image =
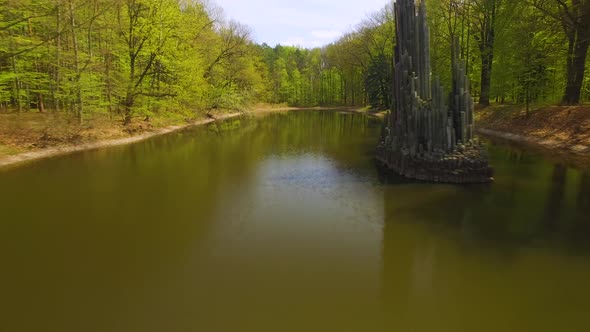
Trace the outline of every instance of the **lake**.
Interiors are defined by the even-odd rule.
[[[487,185],[442,185],[406,181],[377,168],[373,156],[381,125],[379,121],[357,114],[320,111],[298,111],[232,120],[162,136],[133,145],[80,153],[35,162],[16,168],[0,170],[0,331],[122,331],[536,331],[590,331],[590,169],[558,163],[539,154],[500,144],[488,145],[496,181]]]

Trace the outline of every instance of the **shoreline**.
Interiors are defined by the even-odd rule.
[[[554,105],[532,108],[527,112],[523,105],[503,104],[485,107],[476,112],[476,132],[481,136],[513,144],[522,148],[535,150],[557,161],[579,160],[586,164],[590,164],[590,105],[562,106]]]
[[[225,114],[212,118],[198,120],[185,124],[165,127],[123,138],[109,139],[86,143],[45,148],[28,151],[12,155],[0,156],[0,170],[19,166],[34,161],[79,152],[111,147],[127,145],[140,142],[148,139],[194,127],[203,126],[216,122],[244,116],[262,116],[266,114],[294,111],[319,110],[331,110],[361,114],[380,119],[384,119],[384,112],[367,111],[353,107],[279,107],[275,108],[255,107],[250,110]],[[478,128],[475,133],[488,138],[499,139],[524,145],[530,148],[540,148],[550,153],[560,154],[565,156],[590,157],[590,146],[579,144],[569,146],[558,140],[534,137],[529,135],[521,135],[503,131],[486,128]]]
[[[485,128],[476,129],[476,132],[481,138],[490,140],[490,144],[495,144],[506,145],[521,151],[534,153],[540,155],[545,159],[554,163],[566,165],[582,169],[590,169],[590,147],[583,145],[576,145],[572,146],[551,138],[540,138],[528,135],[522,135]]]
[[[46,148],[19,153],[17,154],[0,157],[0,170],[12,167],[16,167],[29,162],[78,152],[94,150],[111,147],[127,145],[143,141],[150,138],[167,134],[194,127],[201,126],[213,123],[219,120],[225,120],[238,117],[248,113],[239,112],[222,115],[215,118],[198,120],[187,124],[160,128],[153,131],[123,138],[103,140],[99,140],[95,142]]]
[[[0,170],[16,167],[35,161],[84,151],[96,150],[104,148],[127,145],[140,142],[155,137],[179,131],[190,128],[211,124],[217,121],[221,121],[244,116],[262,116],[267,114],[294,111],[317,110],[329,110],[342,111],[363,114],[379,118],[379,113],[361,111],[361,109],[352,107],[312,107],[308,108],[302,107],[255,107],[250,110],[219,115],[212,118],[197,120],[186,124],[163,127],[129,137],[101,140],[85,143],[51,147],[32,150],[11,155],[0,155]]]
[[[500,131],[484,128],[476,129],[476,133],[486,137],[497,138],[513,142],[529,145],[533,145],[537,147],[559,153],[574,154],[580,156],[590,157],[590,146],[579,144],[569,146],[553,139],[546,139]]]

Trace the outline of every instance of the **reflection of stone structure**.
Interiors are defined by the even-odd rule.
[[[487,156],[481,144],[473,138],[473,101],[469,92],[469,81],[466,75],[465,60],[459,60],[458,42],[454,42],[453,59],[453,85],[449,105],[445,101],[446,97],[443,89],[438,80],[431,80],[429,40],[429,32],[426,20],[426,8],[423,0],[417,9],[413,0],[398,0],[395,5],[396,35],[394,94],[394,110],[388,117],[376,158],[389,168],[406,177],[421,180],[440,182],[463,183],[489,182],[491,178],[491,170],[488,165]]]

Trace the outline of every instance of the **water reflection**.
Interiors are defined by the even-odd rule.
[[[553,168],[553,170],[550,181],[550,186],[548,196],[545,205],[545,212],[543,225],[547,232],[552,232],[557,230],[559,226],[560,216],[563,209],[563,206],[567,176],[567,168],[561,164],[556,164]]]
[[[136,145],[72,155],[0,173],[0,259],[3,268],[0,277],[0,326],[12,331],[303,331],[543,331],[586,330],[590,291],[586,285],[590,275],[589,248],[590,172],[547,160],[540,155],[500,145],[490,145],[490,155],[496,170],[496,182],[489,185],[461,186],[410,182],[377,170],[372,156],[381,123],[359,115],[330,112],[292,112],[253,119],[244,118],[153,139]]]
[[[548,331],[565,330],[578,331],[589,327],[582,319],[590,309],[586,301],[590,293],[583,280],[590,277],[590,269],[588,245],[590,201],[588,193],[588,172],[548,161],[539,155],[507,149],[503,146],[492,146],[490,150],[492,162],[496,168],[496,182],[490,185],[462,186],[413,183],[388,174],[379,176],[384,185],[384,221],[382,259],[382,277],[384,316],[388,330],[421,331],[513,331],[521,330]]]
[[[581,175],[577,192],[576,201],[577,213],[575,214],[573,226],[570,231],[572,235],[572,241],[574,244],[574,250],[578,250],[583,248],[587,251],[590,251],[590,176],[590,171],[584,171]]]
[[[508,250],[516,250],[521,246],[534,245],[564,247],[575,246],[580,248],[586,246],[587,241],[579,241],[590,234],[579,223],[586,224],[588,213],[588,172],[570,168],[559,163],[555,164],[546,161],[537,155],[531,155],[518,151],[505,151],[501,148],[493,147],[491,153],[497,173],[496,182],[490,185],[455,186],[445,185],[416,184],[387,173],[380,172],[380,180],[387,185],[386,209],[399,220],[410,222],[421,222],[438,229],[445,227],[460,231],[465,242],[481,246],[503,247]]]

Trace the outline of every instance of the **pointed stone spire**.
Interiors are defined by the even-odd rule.
[[[430,34],[427,22],[427,12],[424,0],[417,7],[414,0],[398,0],[394,5],[396,28],[396,40],[393,88],[394,96],[394,108],[388,118],[378,152],[378,159],[390,168],[407,177],[438,182],[488,182],[491,177],[491,170],[488,166],[487,156],[481,145],[473,141],[473,118],[474,104],[469,91],[469,83],[465,61],[459,58],[460,53],[458,40],[453,41],[452,62],[452,75],[453,79],[451,93],[447,97],[438,79],[432,79],[430,63]]]

